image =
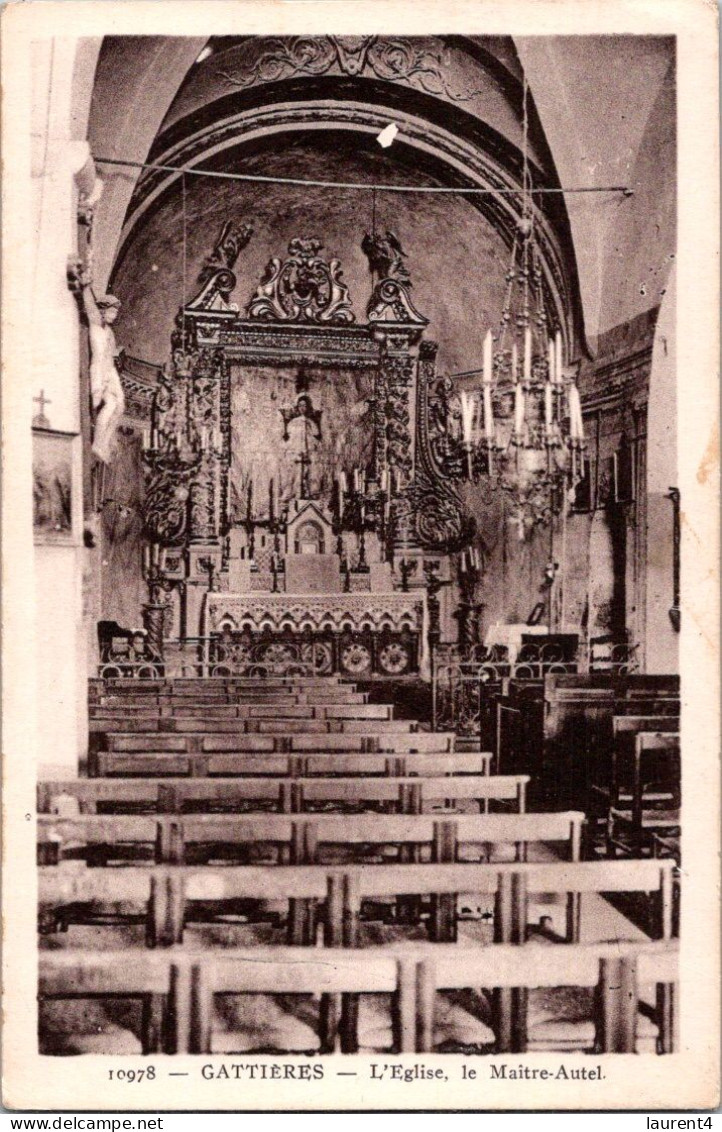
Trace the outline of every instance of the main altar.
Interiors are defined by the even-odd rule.
[[[274,255],[243,309],[233,300],[238,283],[236,261],[253,232],[228,222],[199,274],[197,295],[178,312],[170,362],[164,369],[154,399],[150,442],[143,455],[147,473],[144,519],[147,540],[144,569],[151,596],[144,610],[150,640],[161,654],[168,638],[210,642],[216,665],[295,660],[323,673],[395,678],[428,674],[430,649],[440,639],[442,622],[451,623],[451,556],[468,546],[475,530],[453,478],[442,473],[440,459],[448,457],[448,427],[443,418],[443,384],[435,374],[436,344],[424,338],[427,322],[414,306],[404,254],[393,234],[363,237],[372,282],[364,322],[357,320],[338,260],[324,258],[319,239],[292,239],[284,256]]]

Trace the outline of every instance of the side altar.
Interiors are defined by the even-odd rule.
[[[170,362],[164,369],[155,394],[149,445],[144,452],[147,478],[143,519],[147,546],[144,567],[150,594],[144,616],[151,644],[162,654],[166,639],[205,639],[220,656],[246,657],[259,648],[302,652],[319,672],[388,676],[427,674],[427,654],[454,625],[451,602],[453,556],[470,544],[475,529],[456,482],[445,473],[449,431],[444,417],[443,384],[435,373],[436,344],[423,338],[428,322],[414,307],[405,256],[393,234],[365,236],[361,246],[369,261],[371,288],[364,322],[357,321],[338,260],[323,258],[320,240],[294,238],[285,257],[273,257],[242,311],[234,301],[236,260],[253,234],[249,226],[226,223],[200,274],[198,294],[178,312]]]

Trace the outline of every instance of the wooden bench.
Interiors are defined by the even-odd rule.
[[[389,776],[363,777],[294,777],[291,781],[269,777],[240,778],[231,783],[217,783],[184,781],[158,784],[148,780],[87,780],[62,784],[61,794],[70,800],[82,800],[85,813],[97,812],[98,803],[135,804],[144,803],[162,813],[181,813],[188,804],[213,802],[233,806],[251,802],[274,801],[280,813],[301,813],[312,803],[392,803],[403,813],[421,813],[433,801],[448,800],[449,806],[460,800],[477,802],[481,806],[493,801],[514,802],[519,812],[524,810],[528,776],[457,776],[414,778]]]
[[[213,996],[246,994],[330,996],[332,1003],[344,995],[389,994],[393,1001],[394,1053],[433,1052],[436,999],[438,992],[481,987],[520,990],[565,986],[597,988],[596,1053],[635,1053],[640,987],[649,984],[657,988],[658,1052],[669,1053],[679,1048],[676,1032],[677,947],[669,943],[617,944],[534,949],[505,946],[483,949],[417,944],[391,949],[308,950],[267,947],[228,951],[138,952],[130,965],[127,951],[90,953],[78,951],[40,952],[39,989],[40,999],[134,997],[143,1001],[142,1048],[145,1054],[161,1051],[176,1054],[213,1052]],[[523,995],[506,995],[495,1025],[495,1052],[524,1052],[527,1040]],[[325,1009],[319,1020],[321,1052],[355,1052],[359,1046],[356,1013]]]
[[[250,777],[281,778],[345,777],[360,776],[364,777],[429,778],[489,775],[490,756],[486,753],[389,755],[337,754],[325,754],[245,756],[243,764],[236,767],[238,774]],[[185,778],[107,778],[42,781],[37,788],[38,813],[59,813],[65,797],[77,798],[82,813],[104,812],[97,807],[143,804],[156,807],[163,813],[162,797],[170,797],[165,787],[176,788],[182,803],[202,803],[233,804],[236,794],[234,782],[210,782]]]
[[[663,701],[665,715],[673,711],[679,692],[679,678],[603,674],[571,675],[548,674],[542,683],[509,681],[508,694],[497,698],[496,771],[506,773],[529,773],[538,786],[533,799],[541,807],[551,804],[587,808],[592,785],[609,772],[615,741],[613,721],[616,706],[622,706],[625,716],[637,706]]]
[[[417,732],[404,734],[381,732],[372,735],[363,733],[309,734],[280,735],[205,733],[200,732],[190,735],[157,734],[145,736],[111,733],[93,737],[104,745],[105,751],[92,744],[89,753],[88,771],[91,776],[126,775],[235,775],[242,772],[247,755],[270,754],[324,755],[329,754],[388,754],[406,756],[418,754],[449,754],[454,751],[454,733]]]
[[[388,752],[449,752],[453,750],[454,733],[378,731],[374,733],[363,730],[356,732],[347,731],[323,734],[282,733],[266,732],[241,734],[217,731],[213,729],[181,733],[168,732],[146,735],[111,732],[106,734],[106,749],[111,752],[173,751],[178,752],[219,753],[266,751],[341,752],[375,753]]]
[[[276,814],[153,816],[132,815],[61,817],[40,814],[37,820],[40,864],[54,864],[68,855],[85,856],[90,848],[93,861],[104,864],[146,846],[153,846],[156,864],[184,864],[188,846],[223,847],[225,855],[251,845],[275,846],[281,863],[317,863],[321,845],[392,847],[418,854],[430,851],[434,860],[446,864],[457,860],[460,846],[512,845],[518,859],[525,860],[529,843],[559,843],[569,860],[579,860],[583,814],[576,812],[458,815],[332,814],[285,815]]]
[[[531,895],[556,894],[566,897],[565,942],[579,942],[581,930],[581,896],[586,893],[652,893],[657,902],[655,934],[664,939],[672,938],[673,861],[557,862],[549,863],[384,865],[368,868],[361,866],[251,866],[216,869],[186,867],[67,870],[64,866],[40,868],[38,895],[43,931],[65,930],[68,924],[107,922],[109,917],[145,922],[147,946],[169,946],[182,942],[186,924],[204,922],[244,901],[288,902],[287,931],[288,943],[307,946],[315,943],[317,924],[323,922],[327,946],[359,946],[363,900],[393,900],[400,908],[406,896],[420,899],[414,923],[421,917],[421,898],[431,897],[429,932],[433,940],[451,942],[457,940],[458,894],[494,896],[495,904],[494,940],[498,943],[526,943],[529,921],[529,903]]]

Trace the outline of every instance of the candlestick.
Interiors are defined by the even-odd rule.
[[[518,349],[517,344],[515,341],[512,345],[511,360],[511,375],[514,383],[518,383]]]
[[[524,343],[523,376],[524,382],[528,383],[531,378],[532,344],[531,327],[525,328]]]
[[[251,523],[253,515],[253,484],[252,480],[249,480],[247,491],[247,521]]]
[[[475,401],[473,395],[466,391],[461,391],[460,396],[461,419],[462,425],[462,434],[463,440],[466,445],[472,444],[473,440],[473,429],[475,410]]]
[[[483,354],[483,381],[485,385],[491,384],[493,375],[492,373],[493,365],[493,342],[491,330],[489,330],[485,336]]]
[[[269,518],[272,523],[275,519],[275,509],[274,486],[274,480],[271,478],[269,482]]]
[[[545,423],[547,430],[551,429],[552,419],[552,406],[551,381],[546,381],[544,389]]]
[[[485,435],[488,442],[493,441],[494,435],[494,423],[490,384],[485,383],[483,391],[484,415],[484,423]]]
[[[517,438],[520,440],[523,432],[525,412],[525,398],[523,388],[521,384],[517,384],[515,390],[514,421],[514,430]]]
[[[551,384],[555,381],[556,361],[556,354],[553,339],[548,339],[548,380]]]
[[[556,383],[561,384],[563,380],[563,375],[562,371],[563,367],[562,356],[562,339],[561,332],[558,330],[556,334],[555,345],[556,375]]]

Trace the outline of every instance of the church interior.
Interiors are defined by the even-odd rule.
[[[305,1058],[332,1053],[672,1053],[677,1047],[680,868],[680,504],[675,376],[676,132],[674,39],[639,36],[219,36],[113,36],[39,41],[33,55],[32,209],[35,230],[32,353],[33,518],[38,737],[39,1050],[44,1054],[277,1053]]]

